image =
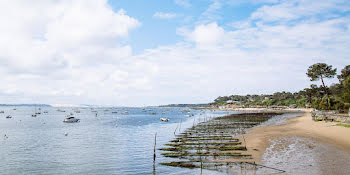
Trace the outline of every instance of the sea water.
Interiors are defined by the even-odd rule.
[[[0,174],[118,174],[199,174],[201,169],[192,169],[164,166],[157,163],[162,162],[170,162],[174,160],[160,155],[161,151],[156,150],[156,161],[153,165],[153,157],[155,136],[157,132],[156,143],[156,149],[161,148],[170,140],[174,138],[174,132],[178,134],[193,125],[208,118],[240,112],[197,110],[184,111],[185,108],[116,108],[66,108],[40,107],[20,107],[1,107],[4,113],[0,113]],[[71,113],[80,119],[79,123],[63,123],[63,119]],[[203,170],[201,174],[220,174],[220,172]],[[161,122],[160,117],[167,117],[169,122]],[[42,112],[36,117],[30,116],[38,111]],[[6,115],[11,115],[12,119],[7,119]],[[195,116],[188,117],[189,113]]]

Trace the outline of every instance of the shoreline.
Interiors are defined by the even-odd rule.
[[[337,122],[318,122],[312,121],[310,110],[303,110],[303,112],[297,117],[287,119],[285,124],[278,125],[262,126],[250,129],[246,134],[236,137],[245,140],[247,149],[247,153],[252,155],[253,159],[246,161],[251,162],[262,163],[262,157],[266,150],[271,144],[270,139],[277,139],[287,137],[299,137],[310,138],[314,139],[323,143],[327,143],[345,151],[350,153],[350,137],[348,137],[350,134],[350,128],[346,128],[341,126],[336,126]]]

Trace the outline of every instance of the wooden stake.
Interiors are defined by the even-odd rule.
[[[155,133],[154,144],[154,149],[153,162],[155,165],[156,155],[156,141],[157,133]]]

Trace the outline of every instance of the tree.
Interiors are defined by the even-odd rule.
[[[350,65],[345,66],[341,71],[341,74],[336,77],[339,79],[340,84],[343,84],[347,77],[350,76]]]
[[[324,63],[316,63],[308,68],[306,75],[310,78],[310,81],[316,81],[321,80],[323,88],[328,97],[329,95],[327,89],[324,83],[324,78],[333,78],[336,74],[336,70],[338,69],[332,69],[332,65],[328,65]]]
[[[344,87],[349,93],[350,91],[350,75],[345,79],[344,83]]]

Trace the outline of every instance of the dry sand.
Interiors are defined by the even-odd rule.
[[[315,140],[333,145],[338,148],[350,153],[350,128],[346,128],[341,126],[336,126],[336,122],[315,122],[311,120],[311,112],[307,111],[303,113],[298,117],[288,119],[286,124],[281,125],[269,126],[263,126],[254,128],[244,135],[244,137],[248,151],[247,153],[252,155],[254,159],[250,160],[258,163],[262,163],[262,156],[267,148],[271,145],[270,140],[275,139],[286,137],[298,137],[311,138]]]

